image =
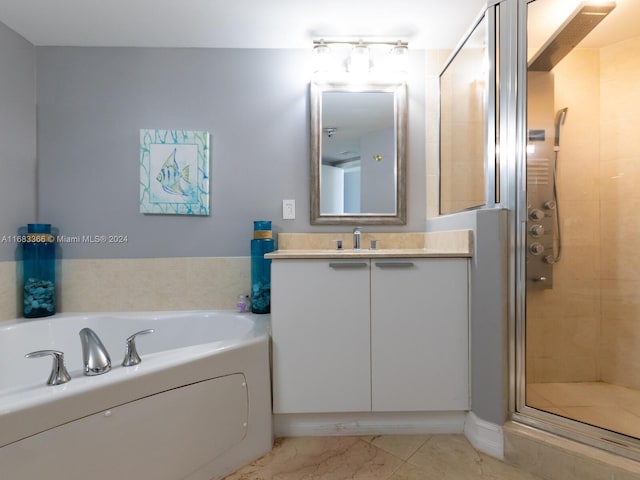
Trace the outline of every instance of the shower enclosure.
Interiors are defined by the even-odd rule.
[[[526,209],[520,208],[519,242],[522,290],[518,322],[521,374],[516,410],[521,419],[639,459],[640,453],[640,274],[640,155],[638,117],[640,108],[640,10],[637,0],[595,1],[559,0],[519,0],[519,26],[526,25],[525,40],[527,56],[525,121],[526,151],[523,170],[526,182]]]

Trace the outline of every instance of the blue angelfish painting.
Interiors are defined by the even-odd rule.
[[[140,130],[140,213],[180,214],[195,215],[209,215],[209,133],[201,131],[162,130]]]
[[[181,171],[176,159],[176,148],[174,148],[172,153],[166,160],[156,178],[157,181],[161,184],[164,191],[172,195],[179,195],[186,196],[187,194],[182,186],[182,182],[189,184],[189,169],[190,165],[185,165]]]

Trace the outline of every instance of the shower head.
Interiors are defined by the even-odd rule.
[[[617,5],[614,1],[604,3],[582,2],[578,7],[556,31],[547,41],[530,61],[528,67],[529,71],[549,71],[584,39]]]
[[[568,109],[568,107],[565,107],[557,112],[555,119],[555,133],[554,146],[559,148],[560,142],[560,128],[565,122],[566,117]]]

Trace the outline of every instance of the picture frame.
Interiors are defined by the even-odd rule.
[[[210,215],[210,180],[209,175],[210,153],[210,133],[205,131],[146,129],[140,129],[140,212],[146,214]]]

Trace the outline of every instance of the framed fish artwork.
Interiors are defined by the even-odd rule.
[[[156,214],[210,215],[209,153],[210,135],[205,131],[140,129],[140,212]]]

